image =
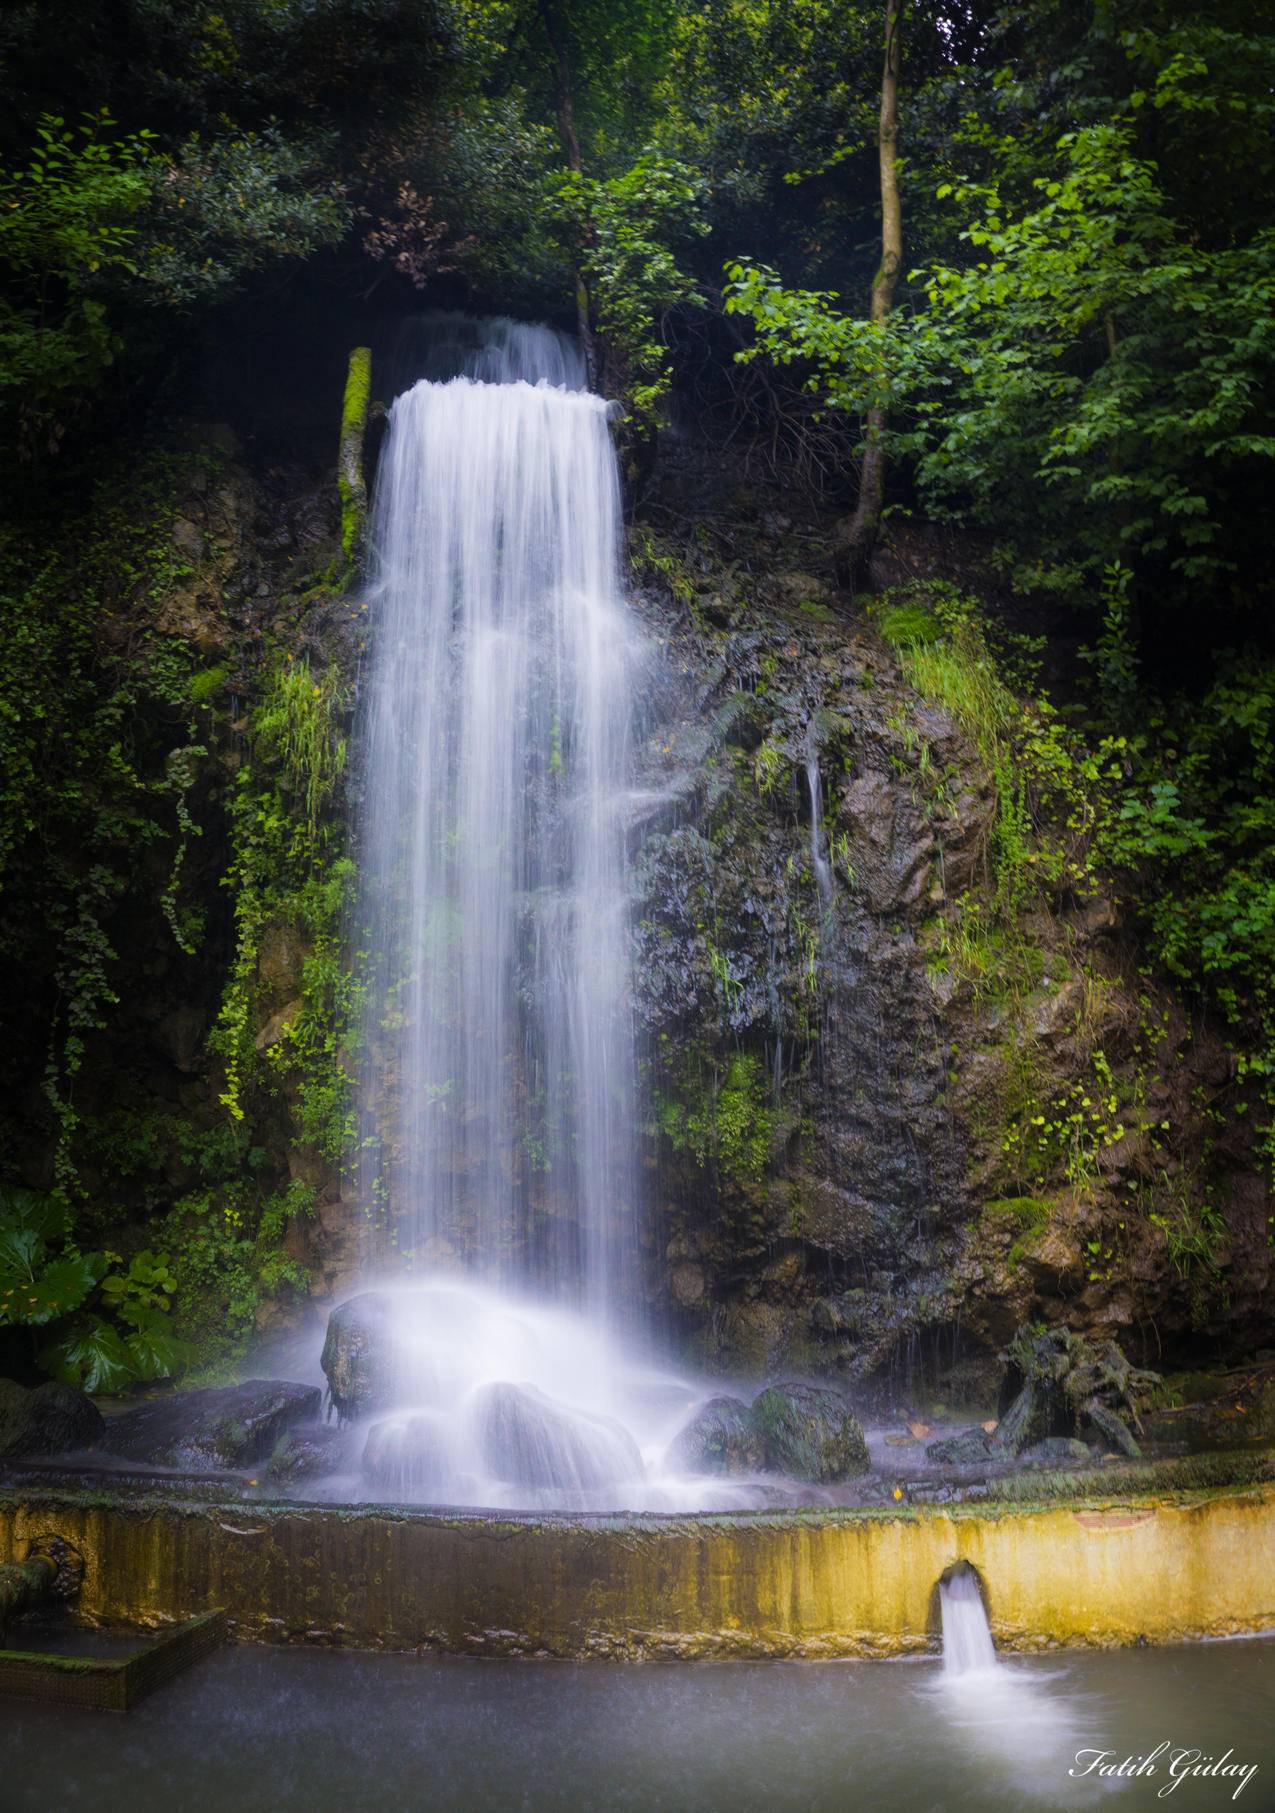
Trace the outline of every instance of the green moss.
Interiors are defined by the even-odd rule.
[[[198,707],[209,705],[224,690],[228,676],[228,671],[224,664],[198,671],[191,675],[188,684],[188,696],[192,704]]]
[[[985,1204],[983,1211],[984,1217],[1010,1221],[1029,1234],[1041,1231],[1048,1222],[1051,1212],[1051,1205],[1047,1200],[1026,1196],[994,1199]]]
[[[684,1082],[680,1097],[656,1096],[656,1125],[676,1150],[689,1150],[701,1167],[715,1169],[724,1183],[742,1188],[759,1184],[768,1166],[774,1119],[767,1102],[765,1075],[756,1056],[740,1052],[731,1058],[724,1075],[712,1069],[702,1083]]]

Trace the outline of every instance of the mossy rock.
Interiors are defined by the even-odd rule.
[[[392,1407],[397,1397],[397,1372],[391,1301],[384,1293],[366,1292],[339,1306],[330,1314],[320,1363],[327,1380],[331,1404],[342,1421]]]
[[[765,1443],[748,1406],[741,1400],[729,1397],[718,1397],[701,1406],[675,1439],[668,1452],[667,1463],[671,1469],[697,1475],[744,1475],[758,1472],[765,1466]]]
[[[870,1471],[870,1459],[862,1428],[841,1393],[833,1387],[786,1381],[766,1388],[752,1405],[752,1423],[763,1441],[766,1469],[793,1478],[828,1484]]]

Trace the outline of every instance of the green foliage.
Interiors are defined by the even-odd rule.
[[[927,393],[917,400],[929,433],[918,475],[934,496],[952,498],[1006,536],[1019,584],[1073,593],[1119,560],[1141,575],[1164,569],[1178,584],[1214,584],[1235,568],[1227,521],[1227,489],[1238,467],[1270,460],[1275,451],[1264,408],[1275,338],[1274,233],[1261,231],[1242,243],[1208,248],[1176,219],[1154,165],[1136,154],[1132,124],[1119,120],[1062,135],[1055,168],[1032,179],[1033,200],[1018,206],[994,183],[950,190],[970,221],[962,233],[974,261],[934,268],[927,278],[928,309],[905,328],[931,365]]]
[[[975,604],[948,583],[916,582],[885,595],[877,610],[882,633],[896,644],[904,676],[924,699],[947,710],[970,738],[995,790],[996,814],[990,838],[989,865],[995,888],[993,912],[1002,923],[1010,923],[1030,900],[1067,891],[1087,894],[1095,889],[1100,837],[1110,818],[1110,792],[1116,780],[1123,746],[1106,739],[1089,749],[1068,728],[1045,695],[1026,700],[1005,679],[1006,656],[994,650]]]
[[[192,1347],[196,1363],[212,1369],[242,1353],[255,1328],[257,1314],[268,1300],[292,1293],[304,1295],[309,1285],[309,1272],[287,1248],[288,1227],[314,1213],[314,1190],[296,1179],[282,1193],[263,1190],[258,1175],[264,1155],[235,1141],[208,1141],[201,1155],[201,1187],[178,1199],[162,1223],[164,1235],[178,1250],[173,1314]]]
[[[35,144],[21,169],[0,169],[0,269],[5,283],[0,298],[0,423],[28,454],[64,432],[56,411],[77,404],[94,388],[120,351],[121,341],[99,296],[104,272],[135,273],[135,219],[147,196],[146,163],[150,154],[149,133],[110,139],[113,122],[104,111],[73,128],[55,114],[39,119]]]
[[[685,1100],[663,1097],[656,1101],[658,1129],[674,1150],[688,1150],[701,1168],[714,1172],[723,1188],[748,1191],[762,1181],[768,1166],[774,1119],[767,1103],[765,1076],[757,1057],[749,1053],[737,1053],[730,1059],[724,1075],[714,1073],[708,1086]]]
[[[557,175],[550,210],[566,234],[571,252],[586,281],[609,356],[617,366],[612,378],[623,390],[638,426],[650,432],[673,375],[659,330],[663,314],[680,303],[702,301],[693,280],[678,267],[671,247],[707,230],[700,216],[703,189],[691,169],[648,155],[618,176],[600,180],[569,169]]]
[[[351,217],[337,185],[318,176],[318,147],[290,144],[275,128],[267,130],[206,141],[189,136],[165,158],[152,157],[147,169],[148,198],[139,223],[137,276],[146,287],[129,301],[181,311],[210,305],[233,293],[251,274],[304,256],[341,238]]]
[[[308,664],[289,658],[275,667],[253,717],[250,759],[238,772],[230,804],[232,862],[223,880],[234,898],[235,954],[209,1048],[224,1060],[223,1103],[234,1121],[244,1121],[246,1093],[276,1094],[288,1078],[296,1083],[303,1140],[334,1162],[347,1154],[353,1141],[352,1079],[346,1063],[357,1020],[358,984],[340,956],[342,923],[356,877],[353,862],[335,848],[324,814],[343,774],[346,746],[340,727],[345,691],[335,668],[315,677]],[[307,944],[294,1011],[280,1023],[276,1037],[259,1052],[257,1039],[262,991],[259,964],[263,938],[272,926],[303,938]]]
[[[185,1359],[186,1347],[173,1334],[167,1319],[174,1282],[166,1254],[137,1253],[123,1272],[110,1270],[114,1254],[79,1251],[72,1238],[66,1208],[57,1198],[17,1189],[0,1191],[0,1326],[25,1326],[49,1331],[39,1351],[39,1363],[55,1378],[90,1391],[113,1391],[134,1381],[168,1376]]]
[[[0,958],[11,998],[42,986],[49,996],[41,1017],[49,1029],[44,1094],[60,1128],[57,1163],[58,1188],[74,1196],[75,1083],[89,1039],[105,1027],[116,1004],[114,920],[122,902],[149,892],[151,851],[165,848],[172,854],[158,904],[179,947],[191,949],[198,927],[181,900],[183,858],[198,829],[188,806],[203,757],[199,706],[190,696],[194,654],[182,640],[155,632],[150,609],[191,571],[170,536],[178,488],[195,474],[207,478],[207,456],[153,453],[102,479],[92,490],[84,516],[61,520],[56,535],[0,527],[0,591],[6,618],[6,659],[0,671],[0,761],[7,779],[0,805]]]

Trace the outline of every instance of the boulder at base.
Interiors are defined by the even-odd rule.
[[[392,1492],[412,1495],[443,1486],[455,1474],[449,1428],[444,1419],[429,1413],[416,1413],[376,1422],[368,1431],[361,1466],[364,1477],[376,1487]]]
[[[109,1453],[136,1461],[184,1470],[201,1471],[247,1467],[271,1454],[283,1433],[296,1424],[318,1420],[322,1395],[317,1387],[279,1381],[250,1380],[230,1387],[210,1387],[176,1393],[142,1405],[108,1421],[101,1445]]]
[[[669,1448],[666,1463],[671,1470],[698,1475],[746,1475],[761,1471],[765,1464],[765,1444],[749,1408],[742,1400],[719,1396],[701,1406],[678,1434]]]
[[[754,1402],[750,1417],[764,1444],[766,1469],[793,1478],[825,1483],[841,1480],[870,1471],[870,1459],[862,1429],[842,1393],[833,1387],[786,1381],[766,1388]]]
[[[486,1468],[494,1478],[527,1488],[587,1491],[645,1477],[640,1452],[629,1432],[615,1422],[560,1405],[532,1388],[500,1383],[482,1388],[474,1404],[476,1427]]]
[[[328,1382],[330,1403],[342,1421],[394,1406],[396,1395],[396,1363],[391,1299],[383,1293],[365,1292],[338,1306],[330,1315],[320,1364]]]
[[[85,1393],[70,1385],[52,1382],[28,1389],[10,1380],[0,1380],[0,1454],[51,1455],[91,1448],[99,1444],[105,1421],[95,1404]]]

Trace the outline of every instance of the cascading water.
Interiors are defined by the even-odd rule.
[[[961,1565],[939,1584],[944,1670],[948,1676],[956,1677],[984,1672],[997,1666],[989,1625],[974,1569]]]
[[[605,401],[583,390],[582,362],[570,341],[546,328],[444,315],[426,322],[399,353],[426,374],[394,402],[374,507],[374,648],[363,737],[363,924],[370,944],[368,1125],[378,1133],[383,1162],[367,1196],[388,1206],[367,1270],[379,1280],[373,1315],[384,1347],[380,1395],[359,1463],[367,1489],[454,1503],[623,1506],[748,1502],[746,1490],[660,1477],[660,1455],[698,1393],[639,1357],[633,1035],[629,1007],[624,845],[631,707],[646,646],[621,597],[619,487]]]
[[[633,1044],[628,1012],[621,794],[627,774],[630,705],[642,644],[620,598],[618,484],[604,401],[581,390],[580,363],[568,341],[547,329],[442,316],[420,350],[429,373],[393,404],[374,521],[376,635],[366,747],[365,869],[375,950],[372,1034],[391,1093],[377,1104],[391,1141],[391,1222],[402,1256],[415,1264],[460,1259],[471,1276],[522,1285],[611,1318],[634,1271]]]

